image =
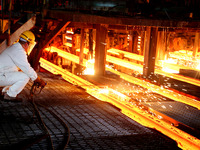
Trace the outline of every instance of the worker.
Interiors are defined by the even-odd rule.
[[[45,85],[45,82],[41,79],[30,65],[27,58],[27,55],[29,55],[35,45],[35,38],[34,34],[30,31],[26,31],[21,34],[18,42],[12,45],[3,51],[0,55],[0,87],[4,87],[3,88],[1,92],[1,97],[5,98],[3,99],[5,100],[19,101],[23,100],[18,95],[24,88],[29,81],[30,79],[35,82],[39,83],[41,85]]]

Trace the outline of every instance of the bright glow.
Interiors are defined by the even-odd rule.
[[[109,89],[107,88],[102,88],[98,90],[101,95],[102,93],[105,94],[109,94]]]
[[[68,43],[63,44],[69,47],[72,47],[72,44],[67,42]]]
[[[198,61],[196,69],[199,70],[200,70],[200,58],[199,60],[198,58],[197,63]]]
[[[169,64],[176,64],[177,62],[177,60],[170,58],[168,59],[160,62],[162,62],[162,71],[169,73],[179,73],[179,68],[177,69],[178,68],[173,66],[175,65],[166,65]]]
[[[127,100],[127,96],[115,90],[111,89],[110,88],[110,92],[113,97],[114,94],[116,98],[117,96],[119,100],[120,99],[123,101]],[[128,99],[130,99],[129,97]]]
[[[87,61],[86,64],[86,68],[83,72],[84,75],[94,75],[95,74],[94,65],[95,60],[93,59],[91,59]]]
[[[163,71],[169,73],[179,73],[179,71],[168,68],[163,67],[162,70]]]
[[[178,101],[197,108],[200,109],[200,101],[196,101],[196,100],[187,96],[182,95],[175,92],[161,87],[147,82],[136,78],[131,76],[117,71],[113,69],[107,68],[105,69],[107,70],[118,75],[123,79],[129,82],[143,87],[154,92],[169,98],[173,100]]]
[[[120,50],[119,49],[111,48],[112,49],[108,49],[107,52],[113,54],[118,54],[119,56],[120,53],[124,54],[124,57],[131,59],[136,60],[140,62],[144,62],[144,56],[136,54],[133,53]]]
[[[67,30],[66,33],[74,34],[75,33],[71,30]]]
[[[169,52],[169,58],[176,60],[176,65],[181,65],[179,66],[187,67],[191,69],[192,67],[192,69],[196,69],[197,65],[198,67],[199,61],[198,63],[199,56],[199,52],[197,52],[197,54],[195,58],[193,56],[193,51],[185,50],[178,50],[180,51]]]
[[[141,36],[138,36],[138,40],[138,44],[141,44],[139,42],[141,42]]]
[[[129,40],[130,39],[130,35],[128,33],[127,39]]]
[[[170,72],[175,72],[173,73],[179,72],[179,69],[184,67],[183,66],[179,66],[175,64],[169,63],[166,61],[158,61],[161,63],[159,64],[161,67],[165,66],[165,68],[169,68],[169,69],[165,71],[159,70],[160,69],[155,69],[155,73],[158,74],[162,75],[182,81],[198,86],[200,86],[200,81],[195,79],[182,76],[179,75],[166,72],[167,71],[170,69]],[[123,67],[128,68],[135,71],[134,73],[137,73],[142,74],[143,68],[143,66],[139,64],[131,62],[114,57],[107,55],[107,59],[106,60],[111,63],[116,64]],[[60,56],[76,63],[79,64],[79,57],[70,53],[64,51],[54,47],[51,47],[44,49],[51,52],[57,52],[59,56]],[[141,62],[142,58],[143,60],[143,56],[135,54],[131,55],[131,52],[129,56],[128,53],[130,52],[125,52],[123,53],[130,57],[133,56],[133,58],[137,60],[139,57]],[[85,59],[83,59],[83,66],[86,67],[86,62],[87,64],[88,65],[92,65],[88,68],[93,68],[94,64],[89,61]],[[120,53],[118,52],[123,52],[123,51],[116,49],[109,49],[109,52]],[[88,53],[88,49],[84,49],[84,53]],[[78,48],[77,51],[80,51]],[[88,72],[92,71],[93,69]],[[172,60],[170,59],[169,59],[170,61]],[[174,71],[171,71],[172,70]]]
[[[176,141],[182,145],[180,146],[192,148],[192,145],[194,150],[197,146],[199,149],[199,140],[192,137],[166,123],[161,121],[162,115],[159,120],[151,115],[147,114],[148,111],[144,111],[142,107],[137,107],[133,104],[128,102],[130,98],[117,91],[108,88],[104,89],[98,87],[78,77],[73,74],[69,73],[65,70],[44,60],[40,59],[41,66],[55,74],[61,74],[64,79],[73,84],[76,84],[87,90],[85,91],[87,92],[95,97],[104,101],[110,102],[121,109],[122,113],[126,114],[128,116],[144,125],[155,128],[165,134],[169,136]],[[105,69],[119,75],[120,77],[130,82],[148,89],[152,91],[174,100],[179,101],[200,109],[200,102],[193,99],[184,95],[178,94],[174,92],[169,90],[147,82],[143,81],[128,75],[109,68]],[[107,56],[108,61],[127,67],[131,67],[131,69],[135,69],[132,63],[109,56]],[[65,52],[61,52],[58,48],[59,55],[64,55],[62,56],[69,59],[76,59],[73,61],[78,61],[79,57]],[[177,76],[173,75],[173,77],[179,78],[188,82],[190,80],[187,78],[181,78],[181,76]],[[168,74],[158,70],[154,71],[168,76],[172,76],[172,74]],[[174,64],[166,63],[168,65],[174,66]],[[52,48],[51,51],[57,50]],[[87,64],[91,64],[89,60]],[[142,69],[142,64],[137,68],[141,67]],[[87,63],[82,63],[86,65]]]
[[[195,68],[198,69],[200,70],[200,64]]]
[[[108,62],[113,63],[126,68],[132,69],[140,73],[142,73],[143,69],[143,66],[139,64],[127,61],[128,60],[125,60],[111,56],[107,55],[106,60]]]
[[[53,52],[57,52],[59,56],[63,57],[64,58],[69,60],[78,64],[79,62],[79,57],[68,52],[62,50],[52,46],[44,49],[47,51]]]
[[[89,49],[85,48],[83,48],[83,52],[84,54],[88,54],[89,53]],[[76,52],[80,52],[80,51],[79,47],[77,50],[76,48]]]
[[[160,115],[156,116],[158,117],[151,115],[153,114],[140,105],[140,107],[133,102],[134,103],[128,103],[128,100],[130,100],[130,98],[122,94],[111,89],[111,91],[109,88],[103,89],[67,71],[47,61],[42,58],[40,58],[40,65],[45,69],[53,73],[54,74],[61,74],[63,79],[71,83],[79,86],[86,90],[86,92],[90,94],[100,100],[108,102],[114,105],[120,109],[122,113],[128,116],[134,120],[145,126],[157,129],[159,131],[168,136],[177,142],[181,148],[186,149],[199,149],[200,147],[200,140],[190,135],[166,122],[162,120],[162,115],[160,119],[158,118]],[[149,87],[151,87],[149,83],[140,80],[136,78],[132,78],[131,76],[128,76],[127,80],[128,79],[133,82],[141,82],[144,86]],[[121,99],[122,96],[125,99]],[[123,100],[126,99],[126,101]],[[116,94],[117,96],[114,95]]]
[[[68,36],[65,36],[66,39],[71,40],[72,40],[72,37]]]
[[[168,59],[163,62],[174,64],[177,64],[177,60],[176,59],[168,58]]]
[[[160,64],[157,64],[163,68],[161,70],[167,73],[179,73],[179,69],[181,69],[175,65],[177,61],[174,59],[168,58],[170,59],[164,60],[160,60],[160,62],[159,60]]]

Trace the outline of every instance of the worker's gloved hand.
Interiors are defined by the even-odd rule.
[[[40,85],[39,86],[43,87],[47,84],[43,81],[45,80],[43,80],[38,76],[36,80],[33,82]]]

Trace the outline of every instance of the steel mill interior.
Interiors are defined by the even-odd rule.
[[[23,32],[29,30],[34,33],[37,43],[28,57],[29,64],[46,83],[45,87],[35,86],[31,79],[19,95],[23,97],[23,101],[6,101],[1,95],[0,100],[0,150],[14,149],[47,150],[51,149],[60,150],[64,149],[69,150],[174,150],[182,149],[187,150],[200,150],[200,1],[194,0],[87,0],[1,0],[0,5],[0,56],[10,46],[17,42]]]

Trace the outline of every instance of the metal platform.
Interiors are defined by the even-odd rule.
[[[198,138],[200,138],[200,125],[199,127],[200,121],[200,111],[196,108],[186,104],[180,102],[174,101],[171,99],[165,97],[154,92],[134,84],[129,83],[114,75],[111,74],[109,75],[97,78],[93,77],[85,76],[85,79],[96,84],[101,84],[101,86],[107,86],[128,96],[134,101],[136,101],[143,105],[153,109],[154,110],[158,112],[175,120],[180,123],[179,124],[181,129],[185,130],[190,134]],[[184,129],[181,127],[184,126]]]
[[[178,102],[150,102],[146,103],[142,103],[145,105],[154,109],[155,110],[160,112],[182,123],[192,128],[196,129],[200,131],[200,112],[198,109],[188,105]]]
[[[123,149],[127,150],[138,149],[154,150],[159,149],[179,149],[176,142],[153,129],[148,128],[141,125],[124,115],[115,107],[108,103],[100,101],[89,95],[81,89],[66,82],[61,79],[46,73],[39,73],[48,84],[39,95],[34,98],[36,102],[46,106],[50,110],[56,114],[65,124],[67,124],[70,130],[70,139],[66,149],[72,149],[76,150],[81,149],[117,149]],[[50,143],[47,137],[47,133],[39,123],[34,113],[32,106],[25,100],[23,103],[16,103],[0,101],[0,113],[1,117],[0,124],[0,149],[11,149],[16,148],[20,149],[22,148],[34,150],[39,149],[43,150],[50,149]],[[66,141],[66,137],[69,133],[60,121],[45,108],[38,106],[40,114],[49,131],[55,149],[59,149]],[[31,82],[22,93],[24,95],[28,95],[29,93]]]

